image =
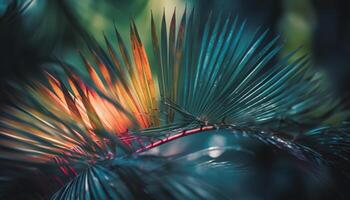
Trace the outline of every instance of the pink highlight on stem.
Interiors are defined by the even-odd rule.
[[[185,136],[190,135],[204,131],[208,130],[212,130],[216,127],[212,126],[205,126],[201,127],[192,129],[185,130],[175,134],[163,139],[161,139],[157,141],[143,147],[135,151],[137,152],[134,153],[138,153],[146,151],[161,145],[163,144],[174,140]]]
[[[78,174],[76,170],[71,166],[70,165],[68,161],[64,158],[59,157],[55,157],[54,159],[57,164],[59,165],[59,169],[64,175],[69,176],[70,176],[70,172],[71,173],[75,176],[79,175]],[[64,165],[66,166],[63,166]]]
[[[209,126],[204,126],[196,128],[179,131],[179,132],[165,138],[151,143],[136,150],[135,153],[140,153],[151,149],[157,147],[161,145],[186,136],[198,133],[209,130],[212,130],[216,128],[213,126],[207,125]],[[59,169],[64,175],[69,177],[72,173],[74,177],[78,175],[77,171],[73,168],[65,158],[59,157],[58,156],[53,158],[55,162],[59,165]],[[136,139],[139,143],[141,146],[143,142],[138,137],[134,136],[122,136],[121,139],[123,141],[131,141]],[[79,147],[75,147],[77,148],[73,148],[73,151],[83,154],[84,154],[83,150]]]

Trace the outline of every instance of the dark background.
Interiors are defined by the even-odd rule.
[[[114,21],[123,30],[128,30],[128,26],[130,17],[135,18],[138,26],[148,25],[150,9],[159,17],[166,6],[166,14],[171,15],[174,6],[181,11],[185,6],[194,7],[205,16],[210,11],[237,14],[242,18],[246,18],[250,27],[262,26],[270,29],[273,35],[280,34],[285,44],[284,53],[302,46],[301,54],[306,53],[310,55],[314,68],[326,74],[337,95],[347,101],[350,90],[350,6],[349,0],[199,0],[195,1],[187,0],[114,0],[98,1],[92,0],[76,1],[42,0],[24,1],[0,0],[0,72],[0,94],[1,106],[11,102],[9,96],[12,96],[11,83],[22,84],[39,76],[40,68],[43,64],[55,62],[56,58],[63,58],[73,62],[77,62],[75,56],[77,49],[82,49],[86,47],[81,37],[81,33],[88,32],[100,42],[103,30],[108,36],[112,34]],[[270,149],[256,149],[259,154],[256,162],[258,178],[256,183],[248,183],[255,185],[250,192],[260,192],[273,175],[278,176],[279,171],[272,170],[274,166],[278,164],[276,156]],[[286,166],[282,165],[282,169],[290,167],[289,178],[291,190],[279,197],[287,198],[302,199],[308,180],[303,179],[303,173],[294,161],[288,161]],[[341,175],[336,175],[336,186],[339,190],[340,196],[347,197],[348,180]],[[266,193],[278,190],[279,181],[267,189]],[[334,188],[330,188],[330,195],[333,195]],[[326,199],[332,199],[332,196],[322,196]],[[315,193],[321,192],[315,189]]]

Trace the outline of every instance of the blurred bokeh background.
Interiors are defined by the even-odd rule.
[[[0,0],[0,93],[1,103],[9,102],[8,97],[11,92],[9,85],[12,81],[19,83],[35,78],[39,73],[39,68],[44,64],[54,62],[58,58],[79,66],[80,59],[77,51],[86,49],[85,34],[89,34],[99,42],[103,44],[103,34],[115,41],[114,25],[118,28],[124,39],[128,39],[130,19],[134,19],[146,48],[150,48],[150,28],[151,10],[155,18],[159,23],[164,11],[169,21],[175,7],[179,19],[186,7],[190,11],[193,7],[201,15],[206,15],[210,12],[217,13],[221,12],[227,15],[238,15],[240,19],[247,19],[248,28],[252,33],[259,26],[265,29],[269,29],[272,35],[281,35],[281,42],[285,43],[281,56],[300,47],[298,55],[308,54],[312,62],[312,66],[328,77],[330,83],[338,95],[348,101],[350,86],[350,2],[346,0],[106,0],[102,1],[90,0]],[[261,180],[269,180],[274,176],[278,177],[275,182],[244,182],[246,186],[254,185],[253,190],[244,192],[259,192],[262,186],[270,183],[274,183],[266,193],[280,187],[286,192],[290,186],[294,188],[293,192],[308,193],[331,190],[329,194],[333,194],[334,188],[330,189],[325,186],[315,188],[307,184],[314,181],[308,172],[306,177],[303,172],[303,167],[291,160],[280,162],[284,157],[276,157],[275,152],[259,146],[253,150],[260,153],[253,162],[256,167],[254,173]],[[227,142],[231,139],[222,136],[221,140],[210,136],[199,145],[210,146],[210,142]],[[340,180],[339,190],[344,193],[348,180]],[[181,151],[186,151],[189,143],[181,142],[175,146],[184,145]],[[322,192],[310,197],[321,199]],[[299,199],[304,196],[300,194],[289,198]],[[283,199],[287,199],[289,193],[283,193]],[[248,195],[247,199],[256,199],[254,195]],[[333,196],[323,196],[325,200]],[[171,150],[171,147],[163,147]],[[303,184],[307,185],[306,190]]]

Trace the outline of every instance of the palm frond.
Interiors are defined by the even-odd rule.
[[[170,198],[175,199],[203,199],[201,198],[214,199],[220,197],[224,199],[228,199],[228,197],[221,194],[219,190],[207,184],[200,178],[205,172],[209,173],[210,166],[206,165],[200,167],[204,170],[200,173],[196,173],[196,168],[200,164],[196,162],[190,162],[185,160],[179,161],[170,161],[161,157],[145,156],[141,156],[133,158],[118,159],[93,166],[87,169],[52,196],[52,199],[75,199],[79,198],[86,199],[136,199],[140,198],[147,199]]]
[[[50,69],[45,71],[46,81],[34,81],[24,87],[15,87],[25,97],[4,109],[0,129],[1,136],[0,145],[3,150],[0,158],[14,168],[25,167],[39,171],[48,166],[56,166],[61,172],[60,177],[67,183],[66,177],[76,177],[59,191],[53,198],[126,198],[144,195],[150,198],[154,197],[153,188],[140,189],[128,183],[127,176],[135,178],[135,183],[158,188],[162,197],[169,196],[176,198],[190,197],[197,198],[215,194],[202,189],[204,185],[189,186],[201,182],[189,175],[172,177],[158,177],[149,173],[138,164],[133,163],[133,156],[137,157],[143,152],[170,141],[199,132],[206,133],[210,130],[219,129],[247,135],[287,152],[301,160],[319,164],[330,158],[314,150],[323,146],[322,137],[330,143],[340,144],[343,138],[347,138],[348,128],[344,129],[345,137],[332,136],[329,140],[322,132],[316,134],[321,137],[313,140],[310,134],[315,127],[326,126],[333,113],[340,111],[339,100],[335,99],[322,79],[309,65],[309,61],[306,56],[291,60],[295,52],[279,60],[278,55],[281,50],[278,37],[266,42],[268,31],[257,30],[252,37],[246,37],[245,22],[241,23],[238,18],[210,15],[202,27],[194,10],[188,15],[186,10],[179,24],[176,21],[175,11],[168,28],[164,14],[160,28],[152,17],[151,22],[152,42],[153,52],[147,52],[134,22],[130,26],[130,47],[125,43],[116,28],[117,45],[115,47],[106,36],[106,51],[89,39],[89,56],[80,53],[86,70],[83,72],[63,62],[61,70]],[[338,156],[350,149],[347,144],[338,153],[339,147],[334,147]],[[295,138],[311,138],[314,143],[304,143]],[[106,185],[107,182],[118,183],[118,189],[113,185]],[[128,159],[124,164],[123,156]]]

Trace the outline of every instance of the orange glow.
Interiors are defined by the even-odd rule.
[[[108,134],[115,134],[119,136],[126,135],[129,130],[142,129],[160,125],[158,105],[159,94],[154,82],[152,73],[145,49],[139,38],[134,26],[131,32],[132,59],[130,61],[126,48],[121,49],[123,61],[116,57],[110,46],[108,50],[113,66],[108,66],[92,51],[92,61],[82,57],[88,77],[82,77],[70,71],[62,78],[46,72],[47,84],[36,82],[27,87],[28,95],[32,97],[37,106],[21,104],[19,108],[8,108],[7,113],[15,118],[14,120],[4,119],[7,126],[0,129],[0,133],[10,139],[1,142],[2,147],[12,145],[15,149],[29,153],[39,162],[69,152],[80,144],[95,143],[97,148],[102,148],[105,136],[99,135],[101,131]]]

